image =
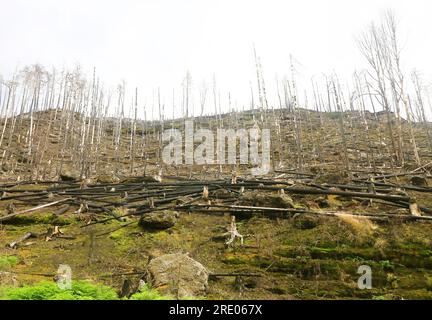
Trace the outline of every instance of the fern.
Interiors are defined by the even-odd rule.
[[[171,300],[172,298],[173,297],[161,295],[158,291],[149,287],[145,284],[141,289],[140,292],[133,294],[130,298],[130,300]]]
[[[35,285],[28,285],[18,288],[5,288],[1,293],[0,299],[13,300],[114,300],[118,299],[116,292],[110,287],[102,285],[96,285],[83,281],[77,281],[72,283],[72,289],[60,289],[56,283],[48,282],[42,282]]]

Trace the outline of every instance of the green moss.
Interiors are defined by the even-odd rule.
[[[127,252],[133,247],[135,243],[131,237],[130,236],[130,232],[133,230],[130,228],[121,228],[109,234],[108,238],[113,241],[116,249],[119,253],[123,253]]]
[[[74,220],[74,219],[66,217],[67,216],[60,216],[53,214],[49,214],[39,218],[38,221],[39,223],[55,225],[60,226],[64,225],[68,225],[75,221]]]
[[[404,266],[406,267],[432,269],[432,258],[430,255],[430,250],[414,248],[416,249],[388,249],[382,250],[372,247],[359,247],[345,246],[347,245],[336,247],[309,247],[284,245],[275,251],[275,254],[282,257],[290,258],[294,258],[298,256],[307,256],[313,259],[327,259],[342,260],[365,261],[376,261],[381,263],[381,267],[393,271],[395,266]]]
[[[232,255],[226,255],[225,258],[222,259],[222,262],[227,263],[225,264],[236,265],[245,264],[246,262],[244,258]]]
[[[124,233],[122,229],[120,229],[116,231],[111,233],[109,236],[110,239],[115,240],[120,240],[124,237]]]
[[[340,246],[341,247],[301,247],[301,251],[298,247],[292,246],[282,246],[281,248],[275,251],[275,254],[283,257],[292,258],[299,256],[299,255],[308,256],[314,259],[324,259],[347,260],[352,260],[359,261],[381,259],[382,257],[381,252],[372,248],[360,248]]]
[[[26,215],[22,215],[16,216],[6,222],[7,224],[18,225],[23,225],[44,224],[56,225],[59,226],[68,225],[76,221],[73,217],[60,216],[50,213],[41,215],[39,214]]]

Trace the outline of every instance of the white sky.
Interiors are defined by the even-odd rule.
[[[404,44],[403,63],[408,72],[417,67],[428,80],[432,75],[432,18],[432,0],[295,0],[285,1],[267,0],[263,1],[243,0],[116,0],[0,0],[0,73],[9,77],[15,68],[34,63],[60,68],[78,63],[90,73],[94,65],[100,77],[104,82],[113,86],[124,78],[130,88],[138,86],[141,92],[147,92],[147,102],[152,99],[149,93],[160,85],[162,93],[171,94],[173,86],[180,96],[180,85],[187,69],[191,72],[195,89],[204,78],[210,83],[214,72],[221,89],[231,91],[233,103],[249,106],[249,80],[256,87],[256,78],[252,46],[254,42],[261,59],[270,101],[275,101],[274,85],[276,74],[280,77],[289,73],[289,57],[290,53],[302,64],[299,70],[303,78],[308,80],[311,76],[336,71],[342,79],[351,75],[354,70],[363,68],[365,64],[356,46],[355,37],[373,20],[377,20],[386,7],[394,9],[399,19]],[[170,98],[165,102],[170,105]]]

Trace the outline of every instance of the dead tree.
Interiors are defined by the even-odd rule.
[[[383,35],[380,29],[376,25],[372,23],[366,32],[363,33],[357,40],[361,52],[371,67],[371,71],[367,71],[368,77],[368,82],[370,81],[374,84],[369,87],[374,88],[374,92],[371,96],[373,95],[378,103],[382,105],[387,117],[387,124],[389,139],[390,139],[393,153],[396,158],[398,165],[402,162],[400,150],[397,149],[393,133],[393,128],[390,102],[387,94],[386,67],[388,56],[387,46],[383,39]]]

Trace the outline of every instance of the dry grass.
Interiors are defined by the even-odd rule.
[[[349,226],[356,235],[360,238],[367,238],[373,236],[375,231],[378,229],[378,226],[368,219],[363,217],[356,217],[352,215],[343,213],[337,215],[339,219]]]
[[[375,242],[374,247],[382,253],[385,252],[383,251],[389,247],[389,241],[383,238],[377,238]]]

